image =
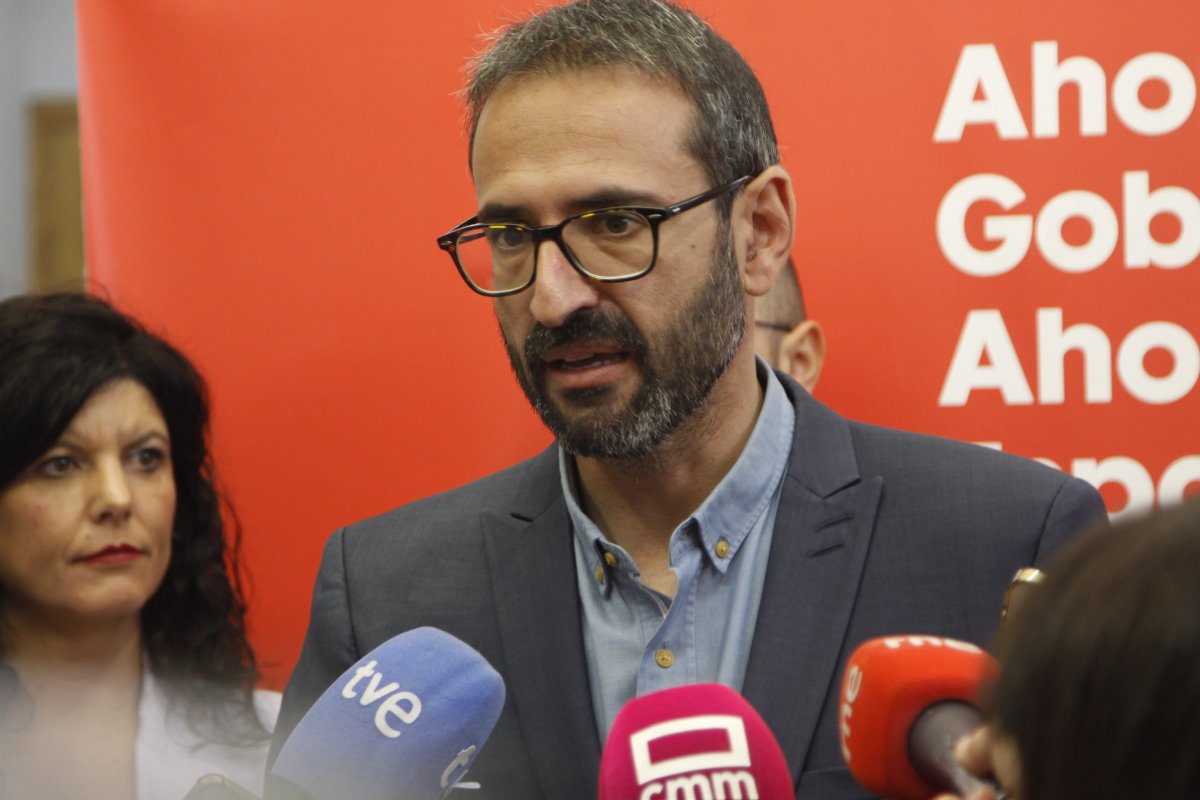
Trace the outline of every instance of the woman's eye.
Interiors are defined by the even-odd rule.
[[[131,453],[131,460],[134,466],[143,471],[150,472],[162,465],[166,458],[166,452],[158,448],[139,448]]]
[[[61,477],[67,474],[75,467],[76,463],[72,456],[61,455],[48,458],[42,461],[37,468],[37,472],[46,477],[56,478]]]

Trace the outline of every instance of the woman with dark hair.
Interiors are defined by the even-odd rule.
[[[259,793],[269,734],[278,708],[279,694],[254,690],[258,670],[245,634],[235,532],[228,544],[207,447],[208,410],[205,383],[183,354],[104,302],[79,294],[16,297],[0,302],[0,796],[7,798],[181,798],[202,774],[221,773]]]
[[[1043,582],[1030,590],[999,642],[1000,673],[989,697],[991,724],[959,746],[960,760],[974,773],[992,772],[1015,800],[1130,800],[1193,800],[1200,797],[1200,503],[1200,499],[1079,538],[1054,559]]]

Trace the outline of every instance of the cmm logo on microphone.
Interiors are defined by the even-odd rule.
[[[637,782],[641,790],[638,800],[759,800],[760,796],[754,777],[748,769],[751,765],[750,748],[743,719],[733,715],[700,715],[670,720],[650,726],[629,736]]]

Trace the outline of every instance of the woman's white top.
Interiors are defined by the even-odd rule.
[[[200,778],[209,774],[223,775],[258,796],[262,795],[265,766],[270,740],[244,747],[209,742],[197,736],[188,728],[183,712],[169,710],[168,698],[161,684],[147,668],[143,675],[138,711],[138,729],[135,746],[135,774],[136,800],[182,800]],[[268,731],[274,728],[281,700],[280,692],[255,689],[254,700],[259,717]]]

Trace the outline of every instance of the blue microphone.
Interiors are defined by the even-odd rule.
[[[424,627],[399,634],[368,653],[333,683],[303,717],[285,743],[273,767],[272,775],[313,800],[442,800],[452,789],[472,787],[461,781],[498,720],[506,693],[501,676],[478,652],[455,637],[434,628]]]

